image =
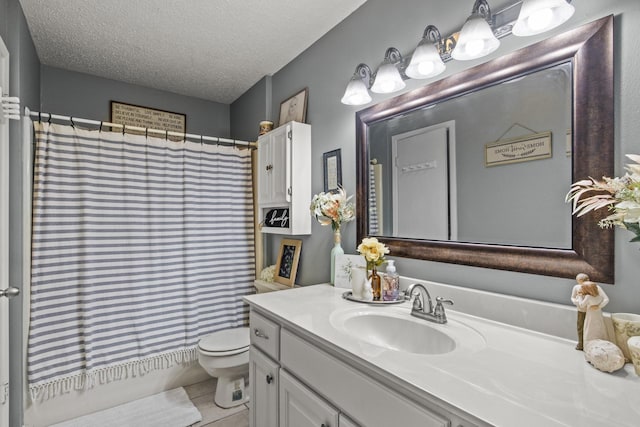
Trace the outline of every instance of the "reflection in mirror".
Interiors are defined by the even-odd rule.
[[[357,165],[357,239],[376,234],[395,256],[571,278],[582,271],[601,283],[614,283],[613,232],[599,229],[596,222],[607,213],[593,212],[581,218],[572,217],[564,199],[571,183],[592,176],[612,176],[613,170],[614,135],[613,120],[613,17],[609,16],[361,110],[356,115]]]
[[[372,208],[375,213],[370,216],[369,232],[373,235],[423,239],[504,244],[535,247],[571,248],[571,211],[563,198],[571,182],[571,62],[566,62],[520,76],[374,123],[369,128],[369,157],[373,165],[370,179]]]

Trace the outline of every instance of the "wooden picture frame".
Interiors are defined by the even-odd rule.
[[[292,287],[294,287],[301,250],[302,240],[287,239],[283,239],[280,244],[279,254],[277,260],[275,271],[274,280],[278,283]]]
[[[324,187],[324,192],[334,192],[338,190],[338,188],[342,187],[342,178],[341,155],[341,149],[337,149],[323,154]]]
[[[184,114],[119,102],[117,101],[111,101],[110,110],[110,122],[119,124],[163,131],[161,136],[166,136],[166,131],[186,134],[186,115]],[[144,132],[139,133],[144,134]]]
[[[292,96],[281,102],[280,107],[279,123],[278,126],[281,126],[291,121],[294,121],[302,123],[306,123],[307,104],[308,96],[308,88],[305,88]]]

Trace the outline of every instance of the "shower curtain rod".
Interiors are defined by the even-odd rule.
[[[246,146],[247,148],[254,149],[257,147],[255,142],[251,142],[226,138],[208,136],[170,131],[114,123],[67,116],[59,115],[43,112],[32,112],[25,106],[25,115],[40,121],[44,120],[49,122],[52,120],[65,121],[69,122],[72,126],[77,123],[98,126],[100,130],[104,127],[113,127],[122,128],[123,134],[127,129],[140,132],[159,134],[164,134],[166,139],[170,136],[199,140],[202,144],[205,141],[214,142],[218,144],[237,146]]]

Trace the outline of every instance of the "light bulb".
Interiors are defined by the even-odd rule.
[[[480,15],[474,14],[467,19],[460,32],[457,44],[454,48],[451,54],[452,58],[458,60],[471,60],[485,56],[496,50],[499,46],[500,42],[495,36],[491,28],[485,18]]]
[[[479,39],[474,39],[476,40],[471,40],[466,43],[467,44],[463,46],[465,52],[470,56],[474,56],[474,57],[479,54],[483,50],[485,43],[483,40]]]
[[[425,38],[419,44],[412,56],[410,63],[406,69],[404,74],[413,79],[423,79],[436,76],[440,74],[445,70],[445,66],[440,55],[438,50],[431,41]]]
[[[546,8],[536,11],[528,17],[527,21],[528,25],[532,30],[536,31],[540,31],[548,27],[553,18],[553,13],[550,8]]]
[[[560,25],[569,19],[573,15],[575,8],[565,0],[523,0],[518,18],[512,29],[512,33],[517,36],[529,36],[538,34],[552,29]]]
[[[367,103],[371,101],[371,97],[368,92],[367,88],[363,80],[358,74],[354,74],[346,88],[343,98],[341,100],[342,103],[346,105],[362,105]]]
[[[385,61],[379,68],[374,82],[371,88],[371,91],[377,93],[391,93],[403,89],[405,84],[398,70],[395,65]]]
[[[434,71],[435,67],[433,63],[433,62],[428,61],[424,61],[419,64],[418,67],[420,74],[425,75],[431,74]]]

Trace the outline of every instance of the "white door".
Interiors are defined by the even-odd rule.
[[[8,264],[9,255],[8,247],[9,239],[9,128],[8,119],[4,118],[0,111],[0,427],[9,427],[9,333],[8,298],[17,294],[18,290],[9,286]],[[8,95],[9,81],[9,54],[1,38],[0,39],[0,91],[3,96]]]
[[[455,218],[455,157],[453,130],[453,123],[449,122],[393,136],[392,140],[393,172],[392,176],[393,212],[393,235],[399,237],[410,237],[437,240],[448,240],[455,237],[457,225]]]

